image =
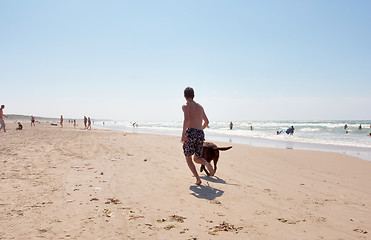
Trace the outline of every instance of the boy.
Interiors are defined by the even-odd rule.
[[[210,163],[202,159],[202,151],[204,139],[204,134],[203,129],[208,128],[209,121],[204,111],[203,107],[199,104],[193,101],[194,96],[194,92],[192,88],[188,87],[184,90],[184,96],[187,102],[187,103],[181,107],[184,113],[183,131],[181,140],[183,143],[183,149],[184,153],[188,166],[196,179],[196,185],[201,185],[201,180],[192,161],[192,154],[193,156],[193,161],[199,164],[205,165],[208,169],[210,173],[210,177],[214,175],[214,171]]]
[[[6,132],[5,125],[5,121],[4,123],[3,117],[4,117],[8,118],[9,117],[3,114],[3,109],[6,107],[3,105],[1,105],[0,116],[0,125],[1,123],[0,132],[2,128],[3,129],[5,133]]]

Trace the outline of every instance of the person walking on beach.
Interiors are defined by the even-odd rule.
[[[196,179],[196,185],[201,185],[201,180],[196,170],[195,166],[193,162],[204,165],[207,167],[210,173],[210,176],[213,176],[215,172],[210,163],[203,159],[202,158],[202,153],[204,138],[204,133],[203,129],[208,128],[209,121],[206,115],[202,106],[193,100],[194,96],[194,92],[193,88],[187,87],[184,91],[184,96],[186,100],[186,104],[181,107],[184,113],[183,130],[181,140],[183,143],[183,149],[186,160],[189,168],[193,174]],[[193,155],[193,161],[191,160]]]
[[[61,114],[60,120],[60,124],[63,129],[63,116]]]
[[[88,118],[87,122],[88,120],[88,125],[87,129],[91,129],[91,120],[89,116]]]
[[[33,115],[31,117],[31,127],[34,126],[35,126],[35,119]]]
[[[234,129],[233,128],[233,122],[230,122],[230,130]]]
[[[85,128],[83,129],[87,129],[87,118],[88,117],[84,116],[84,122]]]
[[[6,128],[5,128],[6,126],[4,121],[3,118],[4,117],[8,118],[9,117],[3,114],[3,110],[5,107],[5,105],[1,105],[0,116],[0,125],[1,123],[0,132],[2,128],[4,131],[5,132],[6,132]]]

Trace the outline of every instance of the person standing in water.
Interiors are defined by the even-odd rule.
[[[206,115],[202,106],[193,100],[194,96],[194,90],[188,86],[184,91],[184,96],[186,100],[186,104],[182,106],[183,114],[184,112],[183,130],[181,140],[183,143],[183,149],[186,160],[189,168],[193,174],[196,179],[196,185],[201,185],[201,180],[193,162],[194,161],[195,163],[205,165],[208,169],[210,173],[210,176],[213,176],[215,172],[210,163],[202,158],[202,153],[204,138],[204,133],[203,129],[208,128],[209,121]],[[193,155],[193,161],[192,160]]]

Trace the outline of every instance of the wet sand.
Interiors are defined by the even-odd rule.
[[[371,223],[371,162],[340,154],[299,150],[264,148],[235,144],[231,150],[221,153],[216,176],[208,177],[201,173],[202,186],[194,185],[195,180],[185,162],[179,137],[161,135],[128,133],[104,130],[83,130],[81,122],[76,129],[67,123],[63,128],[44,123],[31,128],[25,123],[22,131],[15,131],[16,124],[7,124],[8,133],[0,132],[0,239],[213,239],[370,239]],[[230,145],[225,143],[216,143],[220,146]]]

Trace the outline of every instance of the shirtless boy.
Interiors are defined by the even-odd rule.
[[[3,129],[5,133],[6,132],[5,125],[5,121],[4,123],[3,117],[4,117],[8,118],[9,117],[3,114],[3,109],[6,107],[3,105],[1,105],[0,116],[0,125],[1,123],[0,132],[2,128]]]
[[[192,161],[192,154],[193,156],[193,161],[196,163],[205,165],[208,169],[210,173],[210,177],[214,175],[214,171],[210,163],[202,159],[202,151],[204,139],[204,134],[203,129],[208,128],[209,121],[204,111],[203,107],[199,104],[193,101],[194,96],[194,92],[192,88],[188,87],[184,90],[184,96],[187,102],[187,103],[181,107],[184,113],[183,131],[181,139],[183,143],[183,149],[184,153],[188,166],[196,179],[196,185],[201,185],[201,180]]]
[[[61,114],[60,120],[60,124],[63,129],[63,120],[64,120],[62,115]]]
[[[34,126],[35,126],[35,118],[32,114],[31,119],[31,127]]]

